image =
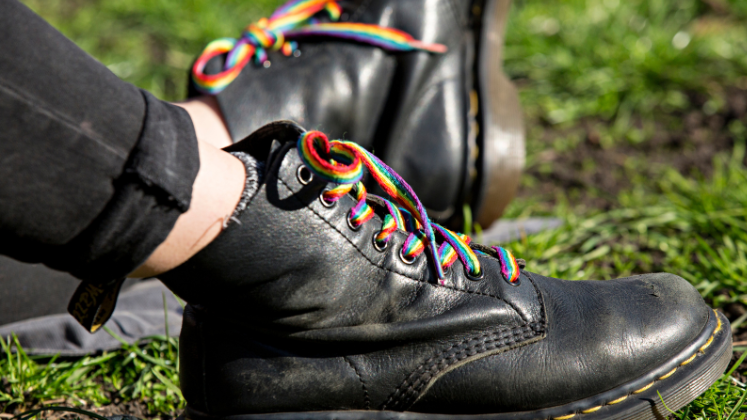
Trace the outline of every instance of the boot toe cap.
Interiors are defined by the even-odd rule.
[[[511,350],[473,360],[443,375],[413,407],[415,411],[465,412],[478,413],[530,410],[555,406],[590,397],[615,388],[642,376],[673,358],[697,338],[707,324],[711,311],[693,286],[678,276],[662,273],[637,276],[609,281],[567,281],[532,275],[535,284],[542,294],[547,322],[546,335],[542,340]]]

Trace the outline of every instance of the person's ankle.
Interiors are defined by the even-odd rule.
[[[218,148],[223,148],[233,144],[232,138],[226,125],[221,111],[216,99],[210,96],[199,96],[185,101],[173,104],[183,108],[188,112],[193,122],[197,138],[210,144]]]
[[[200,169],[194,184],[192,199],[189,210],[180,216],[168,237],[153,253],[146,262],[128,276],[137,278],[152,277],[179,266],[214,240],[222,231],[226,218],[232,214],[238,203],[244,190],[246,179],[245,167],[239,159],[203,141],[199,141]]]

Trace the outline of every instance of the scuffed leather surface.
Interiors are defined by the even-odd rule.
[[[410,410],[439,413],[477,413],[501,411],[520,411],[555,406],[600,393],[632,380],[662,364],[690,344],[701,332],[707,323],[710,311],[697,291],[685,280],[672,274],[660,273],[607,281],[566,281],[530,274],[544,297],[548,323],[546,339],[531,345],[487,357],[462,366],[444,375]]]
[[[218,414],[290,411],[338,408],[405,408],[444,370],[456,364],[543,338],[544,320],[540,294],[526,277],[518,287],[511,285],[500,276],[498,262],[491,257],[479,257],[487,274],[483,281],[468,280],[460,263],[455,263],[443,286],[438,284],[425,253],[412,265],[405,264],[398,256],[406,234],[395,233],[385,253],[375,249],[371,238],[383,225],[378,215],[355,231],[345,221],[355,201],[347,195],[331,208],[324,207],[318,198],[326,184],[316,180],[304,186],[295,177],[301,163],[293,141],[270,153],[276,158],[268,165],[265,182],[240,218],[242,224],[233,224],[191,260],[160,278],[180,296],[204,309],[188,312],[182,341],[182,389],[192,408]],[[270,140],[255,137],[247,141],[247,152],[264,149],[257,144]],[[262,131],[276,138],[286,123]],[[236,151],[243,142],[231,147]]]
[[[426,43],[442,43],[450,49],[444,54],[421,52],[389,53],[377,48],[348,41],[306,40],[300,43],[301,57],[286,57],[278,52],[270,52],[270,68],[249,64],[231,85],[217,97],[233,139],[238,141],[266,123],[281,119],[292,119],[311,129],[321,130],[333,138],[350,139],[373,151],[407,180],[433,215],[450,215],[461,206],[470,187],[467,177],[467,118],[469,93],[474,87],[471,74],[474,61],[475,39],[470,19],[474,0],[355,0],[340,2],[343,7],[342,21],[370,23],[399,29]],[[213,71],[220,69],[219,59],[214,59]]]
[[[443,286],[437,282],[425,253],[409,266],[398,255],[406,235],[397,231],[384,252],[374,248],[372,237],[383,225],[378,215],[358,229],[351,229],[346,220],[355,200],[347,195],[330,208],[323,205],[318,196],[329,185],[316,179],[304,186],[296,176],[300,163],[295,140],[303,130],[288,121],[268,125],[229,149],[269,155],[264,182],[242,215],[213,242],[182,266],[159,277],[188,303],[181,341],[181,386],[190,408],[215,415],[326,410],[367,409],[445,413],[486,413],[537,409],[580,399],[620,386],[660,366],[690,344],[707,322],[709,310],[697,292],[685,280],[669,274],[655,274],[611,281],[570,282],[522,272],[517,286],[503,280],[497,259],[479,256],[486,277],[479,281],[468,280],[460,261],[451,266]]]
[[[416,336],[409,340],[375,339],[379,325],[357,326],[357,338],[335,339],[296,337],[292,335],[283,338],[258,332],[242,324],[211,315],[209,310],[203,311],[188,305],[183,330],[191,329],[191,334],[183,335],[180,342],[181,373],[182,389],[191,408],[217,415],[302,411],[365,409],[403,410],[410,405],[442,371],[485,355],[527,344],[542,338],[542,323],[517,327],[486,326],[479,332],[468,329],[463,332],[430,329],[431,341]],[[428,330],[430,325],[425,319],[418,329]]]

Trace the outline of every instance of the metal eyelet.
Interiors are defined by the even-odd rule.
[[[372,240],[374,247],[377,251],[382,252],[386,251],[389,245],[388,241],[381,245],[377,242],[376,237],[382,231],[377,231],[379,232],[375,232],[372,236]]]
[[[484,272],[485,271],[481,272],[479,276],[475,276],[470,273],[469,272],[467,268],[468,267],[464,267],[464,271],[465,275],[469,280],[474,281],[480,281],[485,278]]]
[[[517,287],[521,285],[520,277],[519,276],[515,282],[511,282],[504,278],[504,280],[509,284],[512,286]]]
[[[356,231],[360,230],[363,225],[361,222],[361,224],[357,226],[353,225],[353,223],[351,219],[352,213],[352,209],[351,209],[346,218],[349,227],[352,231]]]
[[[411,265],[415,263],[417,259],[417,257],[414,257],[408,260],[406,256],[404,254],[405,249],[402,247],[399,253],[399,258],[400,256],[401,261],[408,265]]]
[[[452,266],[447,267],[444,270],[442,266],[443,273],[445,277],[450,275],[452,271]]]
[[[297,172],[297,178],[299,182],[303,185],[306,185],[310,183],[313,179],[313,175],[309,169],[304,165],[302,165],[298,167]]]
[[[337,205],[337,201],[328,202],[324,199],[323,195],[324,191],[322,191],[322,192],[319,196],[319,200],[324,207],[329,208],[335,207]]]

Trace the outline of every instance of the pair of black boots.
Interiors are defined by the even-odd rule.
[[[337,42],[301,44],[299,58],[272,57],[270,68],[250,67],[217,97],[234,137],[245,139],[227,148],[245,163],[249,180],[237,219],[216,240],[183,265],[159,277],[188,302],[180,344],[181,387],[188,404],[184,417],[195,420],[210,419],[660,419],[697,397],[720,376],[732,356],[729,321],[708,307],[691,284],[671,274],[653,274],[609,281],[564,281],[531,273],[505,249],[469,243],[469,238],[433,224],[426,214],[441,212],[445,221],[464,202],[484,211],[486,190],[505,187],[480,171],[490,167],[490,138],[521,138],[519,117],[502,126],[501,116],[513,111],[496,108],[506,91],[499,70],[500,54],[484,46],[500,41],[500,1],[412,0],[375,0],[343,5],[347,18],[403,28],[422,40],[447,44],[450,52],[442,56],[418,52],[391,55],[374,48]],[[282,114],[338,136],[358,140],[413,183],[427,209],[385,165],[350,143],[332,143],[288,120],[264,125],[264,121]],[[377,186],[390,197],[368,194],[356,171],[366,162],[369,190]]]

